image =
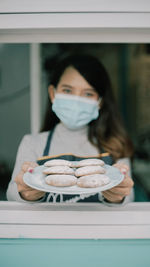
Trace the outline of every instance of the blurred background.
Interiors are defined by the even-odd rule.
[[[41,73],[40,84],[40,103],[41,107],[40,116],[41,125],[47,105],[47,84],[45,67],[45,62],[47,58],[51,58],[51,67],[53,70],[54,57],[70,51],[75,52],[86,52],[99,58],[106,68],[111,78],[114,92],[125,126],[134,144],[135,150],[132,166],[132,175],[135,182],[135,201],[150,201],[150,44],[91,44],[85,43],[68,44],[64,43],[58,44],[53,43],[49,44],[39,44],[40,50],[40,69]],[[31,133],[31,83],[30,44],[0,44],[0,200],[6,200],[6,190],[11,177],[16,156],[18,146],[22,138],[26,134]]]

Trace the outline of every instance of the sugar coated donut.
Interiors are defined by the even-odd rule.
[[[91,159],[86,159],[78,161],[72,162],[72,163],[71,167],[75,167],[75,168],[79,167],[90,166],[97,166],[95,165],[103,166],[104,165],[104,161],[99,159],[93,159],[95,158]]]
[[[46,168],[45,170],[43,170],[44,175],[45,174],[65,174],[72,175],[74,174],[74,170],[71,168],[67,166],[55,166],[53,167]]]
[[[77,186],[85,188],[93,188],[103,186],[109,183],[110,181],[109,177],[105,175],[99,174],[92,174],[94,175],[89,175],[81,177],[77,180]]]
[[[55,166],[66,166],[71,167],[71,162],[67,160],[59,159],[52,159],[54,160],[49,160],[44,163],[44,166],[48,167]]]
[[[93,174],[103,174],[105,173],[105,169],[103,167],[99,166],[84,166],[86,167],[81,167],[77,169],[76,168],[75,175],[75,176],[79,177],[81,176]]]
[[[75,176],[71,175],[49,175],[45,178],[45,182],[49,185],[59,187],[63,187],[72,186],[76,184],[77,180],[77,178]]]

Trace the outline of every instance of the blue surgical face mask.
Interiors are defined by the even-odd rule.
[[[100,102],[96,100],[85,98],[87,97],[83,97],[72,95],[68,95],[64,94],[56,93],[52,107],[52,109],[60,120],[62,121],[67,128],[74,130],[79,129],[86,125],[91,121],[97,119],[99,115],[99,104]]]

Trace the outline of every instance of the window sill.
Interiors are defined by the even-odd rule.
[[[82,204],[80,203],[65,205],[67,204],[61,204],[39,203],[31,204],[2,201],[0,204],[0,238],[35,238],[58,239],[150,239],[150,203],[131,203],[121,207],[107,207],[102,204],[96,203],[97,204],[89,203]]]

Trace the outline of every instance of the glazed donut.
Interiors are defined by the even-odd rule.
[[[71,165],[72,165],[70,161],[61,159],[52,159],[54,160],[49,160],[44,163],[44,166],[48,167],[57,166],[66,166],[71,167]]]
[[[74,170],[71,168],[67,166],[52,166],[54,167],[45,168],[47,169],[43,170],[43,173],[46,174],[61,174],[74,175]]]
[[[93,188],[103,186],[109,183],[110,181],[109,177],[105,175],[99,174],[92,174],[94,175],[89,175],[81,177],[77,180],[77,186],[85,188]]]
[[[103,174],[105,173],[105,169],[103,167],[99,166],[84,166],[86,167],[81,167],[77,169],[76,168],[75,175],[75,176],[79,177],[82,176],[94,174]]]
[[[76,184],[77,180],[77,178],[75,176],[71,175],[49,175],[45,178],[45,182],[49,185],[59,187],[63,187],[72,186]]]
[[[99,159],[93,159],[95,158],[91,159],[86,159],[78,161],[76,161],[72,162],[72,163],[71,167],[75,167],[75,168],[87,166],[97,166],[95,165],[103,166],[104,165],[104,161],[103,161]]]

